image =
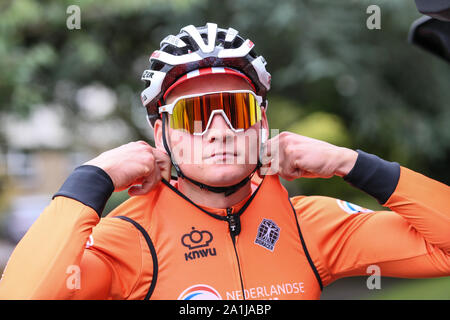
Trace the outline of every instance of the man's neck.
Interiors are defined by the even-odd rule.
[[[228,208],[238,203],[249,196],[252,192],[252,185],[250,180],[241,188],[234,193],[228,196],[225,196],[224,193],[217,193],[207,190],[201,188],[184,179],[178,179],[178,189],[193,202],[201,206],[206,206],[208,207],[221,209],[224,208]]]

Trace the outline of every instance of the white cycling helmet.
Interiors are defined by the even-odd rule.
[[[162,98],[165,91],[180,77],[191,71],[206,67],[226,67],[238,70],[250,78],[256,90],[256,94],[263,97],[262,107],[267,105],[266,93],[270,88],[271,77],[265,68],[266,62],[264,58],[255,54],[253,42],[249,39],[245,40],[238,35],[238,31],[232,28],[224,29],[220,28],[214,23],[207,23],[204,27],[187,26],[181,29],[178,35],[169,35],[160,42],[160,49],[153,52],[149,59],[150,65],[149,69],[144,71],[141,78],[146,83],[146,87],[141,94],[141,100],[147,111],[149,121],[153,127],[155,120],[161,117],[158,112],[158,106],[162,104]]]
[[[177,36],[169,35],[160,42],[160,49],[153,52],[149,59],[150,63],[149,69],[144,71],[141,78],[146,83],[146,87],[141,94],[141,100],[147,111],[149,123],[153,126],[156,120],[161,117],[159,113],[159,106],[164,105],[163,97],[166,92],[177,80],[181,81],[183,76],[191,74],[195,70],[208,68],[216,70],[221,69],[236,74],[242,74],[250,79],[257,95],[262,97],[261,106],[267,107],[267,92],[270,88],[271,75],[265,69],[266,62],[264,58],[255,54],[253,41],[245,40],[239,36],[237,31],[233,28],[219,29],[215,23],[207,23],[204,27],[187,26],[181,29]],[[218,193],[224,193],[226,197],[232,194],[244,186],[261,165],[260,159],[251,174],[235,185],[227,186],[209,186],[186,176],[174,160],[165,135],[165,121],[162,122],[163,144],[170,158],[179,178],[186,179],[203,189]]]

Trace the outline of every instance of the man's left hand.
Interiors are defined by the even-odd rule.
[[[275,173],[280,175],[280,177],[289,181],[302,177],[313,178],[330,178],[336,175],[343,177],[348,174],[355,164],[358,154],[356,151],[346,148],[336,146],[326,142],[303,136],[289,132],[283,132],[267,141],[264,150],[263,163],[271,162],[271,168],[267,174]],[[272,165],[277,162],[276,166]]]

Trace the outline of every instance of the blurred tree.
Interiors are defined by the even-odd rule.
[[[0,115],[16,114],[25,117],[37,106],[43,104],[63,109],[66,126],[72,134],[74,148],[80,145],[91,147],[89,141],[97,140],[121,123],[128,128],[123,134],[123,140],[138,139],[152,140],[139,97],[143,84],[139,81],[142,71],[147,67],[149,54],[159,47],[159,43],[166,34],[175,34],[186,24],[203,25],[207,22],[216,22],[222,28],[232,27],[255,42],[257,51],[267,59],[273,87],[269,94],[269,122],[272,129],[289,130],[353,148],[359,148],[404,165],[446,183],[450,181],[448,166],[450,162],[450,86],[449,67],[446,63],[406,43],[410,23],[420,16],[411,0],[363,0],[359,1],[303,0],[227,0],[107,0],[2,0],[0,6]],[[322,194],[344,199],[375,209],[379,206],[374,200],[351,187],[339,178],[326,179],[301,179],[285,184],[291,194]],[[113,93],[114,109],[102,118],[88,115],[89,110],[83,107],[80,97],[91,87]],[[368,5],[378,5],[381,10],[381,30],[369,30],[366,26]],[[66,25],[67,9],[72,4],[81,8],[81,30],[69,30]],[[105,213],[127,198],[126,192],[113,195]],[[0,127],[0,149],[6,150],[9,144]],[[98,128],[90,137],[82,134],[90,127]],[[104,125],[104,121],[114,121],[108,126]],[[91,152],[104,151],[105,147]]]
[[[129,129],[131,139],[150,139],[151,135],[145,121],[145,113],[139,102],[139,93],[142,88],[139,78],[149,56],[166,34],[175,33],[186,24],[202,25],[208,21],[218,22],[221,27],[232,26],[254,41],[258,52],[264,55],[273,78],[273,87],[270,96],[270,125],[283,131],[294,126],[298,132],[311,133],[319,111],[329,115],[326,127],[337,126],[346,137],[344,144],[354,148],[360,148],[410,167],[445,182],[449,181],[450,174],[446,167],[450,159],[450,83],[447,64],[409,45],[405,41],[410,23],[419,16],[412,1],[353,1],[344,3],[329,1],[301,1],[287,0],[275,2],[267,0],[254,1],[244,0],[219,1],[193,0],[186,1],[140,0],[127,1],[111,0],[107,4],[97,1],[24,0],[14,1],[2,1],[0,15],[0,112],[26,115],[39,103],[55,103],[65,107],[67,126],[76,132],[80,122],[87,123],[76,97],[80,89],[91,84],[98,84],[111,90],[117,95],[116,106],[112,117],[120,118]],[[369,30],[366,26],[368,4],[380,5],[382,15],[381,30]],[[81,10],[81,30],[69,30],[66,26],[67,6],[77,4]],[[312,113],[311,118],[296,119],[297,115],[304,117]],[[323,131],[318,121],[316,131]]]

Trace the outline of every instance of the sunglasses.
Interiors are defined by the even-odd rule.
[[[212,119],[215,114],[221,114],[230,128],[235,132],[241,132],[249,128],[257,123],[261,120],[261,105],[263,100],[261,96],[257,96],[254,92],[247,90],[233,90],[183,96],[177,98],[173,103],[165,105],[159,107],[159,113],[166,112],[170,114],[169,121],[169,125],[172,129],[183,130],[191,134],[202,136],[209,129]]]

